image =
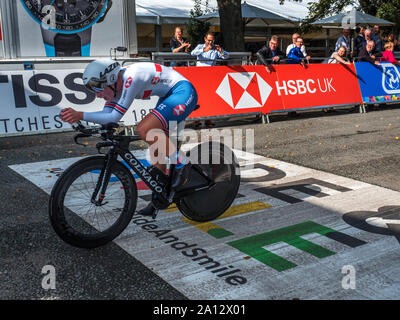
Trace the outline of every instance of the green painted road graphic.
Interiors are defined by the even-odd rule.
[[[191,299],[398,299],[400,266],[398,260],[400,227],[400,193],[359,181],[235,150],[236,155],[241,164],[241,184],[238,195],[230,209],[216,220],[200,223],[191,221],[183,217],[174,205],[159,213],[157,219],[135,215],[130,225],[114,242],[178,290]],[[9,166],[14,170],[49,194],[60,172],[78,159],[74,158]],[[343,275],[342,270],[345,266],[352,266],[355,271],[355,289],[347,289],[342,286]],[[150,196],[150,191],[140,187],[137,210],[145,206]],[[135,152],[140,159],[145,159],[145,152]]]

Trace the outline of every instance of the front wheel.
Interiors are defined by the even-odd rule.
[[[104,199],[101,204],[93,202],[92,196],[98,182],[100,173],[106,162],[106,156],[95,156],[80,160],[67,169],[57,181],[53,188],[49,202],[49,214],[51,223],[55,231],[60,238],[71,245],[82,248],[94,248],[110,242],[122,232],[130,222],[136,208],[137,198],[137,187],[132,175],[124,165],[117,161],[113,164]]]
[[[178,208],[184,216],[191,220],[202,222],[212,220],[223,214],[231,205],[237,195],[240,183],[240,178],[239,165],[233,151],[222,143],[210,142],[205,142],[191,149],[187,155],[191,162],[197,164],[208,176],[214,180],[215,184],[213,189],[198,191],[182,198],[177,204]],[[190,180],[200,180],[199,174],[192,169]]]

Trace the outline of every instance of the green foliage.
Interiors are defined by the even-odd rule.
[[[323,18],[342,12],[347,6],[351,6],[362,12],[396,23],[398,29],[400,26],[400,17],[399,12],[400,4],[400,0],[321,0],[309,3],[308,7],[309,9],[309,13],[303,24],[302,29],[305,30],[310,28],[310,23]],[[284,4],[286,0],[280,0],[280,4]],[[293,0],[298,2],[302,2],[302,0]]]
[[[190,43],[191,43],[193,48],[199,44],[204,42],[204,35],[208,32],[210,27],[210,23],[199,20],[195,18],[211,12],[211,11],[208,7],[209,3],[208,0],[204,0],[204,4],[205,10],[202,9],[202,0],[194,0],[194,8],[190,12],[190,18],[189,22],[186,26],[189,39]]]

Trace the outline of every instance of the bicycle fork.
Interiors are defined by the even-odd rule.
[[[95,205],[97,206],[101,206],[106,204],[109,202],[103,202],[103,201],[105,197],[105,193],[108,186],[109,180],[110,182],[112,164],[113,164],[117,157],[117,154],[111,150],[109,151],[107,155],[107,159],[105,160],[105,164],[101,170],[96,186],[91,198],[91,202]],[[97,198],[98,195],[98,200]]]

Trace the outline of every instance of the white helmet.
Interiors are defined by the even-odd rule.
[[[82,77],[84,85],[93,91],[98,92],[103,90],[107,87],[117,82],[118,77],[121,67],[120,63],[114,60],[110,59],[100,59],[92,62],[86,67]]]

